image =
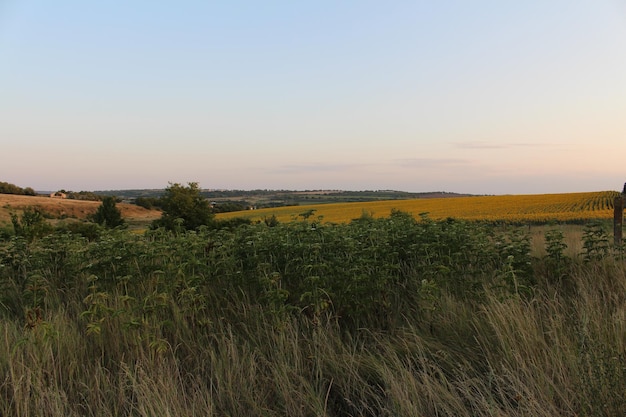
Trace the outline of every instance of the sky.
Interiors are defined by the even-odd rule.
[[[387,189],[415,192],[440,191],[477,194],[531,194],[621,190],[626,179],[626,4],[623,0],[327,1],[167,1],[0,0],[0,181],[47,191],[64,190],[81,191],[164,188],[170,183],[196,182],[204,189],[372,190]]]

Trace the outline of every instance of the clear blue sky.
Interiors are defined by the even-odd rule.
[[[626,179],[626,3],[617,0],[439,1],[166,1],[0,0],[0,180],[41,190],[93,190],[167,187],[168,182],[198,182],[202,188],[273,189],[393,189],[409,191],[443,191],[482,194],[529,194],[621,189]]]

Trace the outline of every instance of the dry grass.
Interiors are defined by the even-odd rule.
[[[528,228],[531,241],[531,255],[540,258],[547,255],[545,237],[546,232],[550,230],[560,230],[563,234],[564,239],[563,242],[568,246],[563,252],[564,255],[572,258],[579,256],[583,251],[583,243],[584,225],[569,224],[562,224],[560,225],[543,225],[531,226]]]
[[[440,311],[432,316],[436,327],[428,334],[417,324],[391,333],[362,330],[362,334],[349,337],[333,326],[312,328],[298,321],[288,322],[278,329],[261,319],[262,314],[247,314],[241,323],[215,322],[207,345],[197,336],[180,342],[194,345],[188,356],[181,356],[176,345],[156,355],[147,343],[139,341],[129,350],[124,337],[102,341],[103,352],[78,328],[76,319],[65,312],[47,318],[50,328],[27,329],[3,320],[0,338],[0,364],[5,374],[1,381],[0,415],[24,416],[202,415],[291,416],[462,416],[614,416],[626,413],[623,359],[625,344],[624,304],[625,278],[623,265],[608,264],[582,269],[570,276],[576,289],[570,296],[539,291],[532,300],[491,298],[477,311],[466,302],[443,297]]]
[[[383,328],[367,321],[356,327],[343,327],[331,317],[313,320],[305,314],[280,316],[238,291],[221,291],[217,280],[228,271],[228,250],[212,253],[214,264],[193,253],[194,242],[206,242],[194,234],[137,240],[116,231],[90,247],[91,252],[82,252],[87,243],[65,234],[57,240],[34,241],[21,258],[19,240],[0,247],[0,284],[4,290],[0,312],[0,416],[311,416],[626,416],[626,267],[623,260],[610,257],[600,261],[566,263],[556,280],[548,263],[534,265],[536,284],[526,296],[489,287],[457,296],[443,292],[421,308],[418,302],[398,304],[390,314],[404,317],[397,325]],[[40,308],[42,320],[33,322],[27,319],[32,308]],[[569,242],[581,229],[563,229]],[[408,276],[423,279],[417,267]],[[89,332],[90,323],[98,323],[100,331]],[[486,270],[485,282],[499,272]],[[35,302],[37,293],[46,298]],[[353,262],[367,261],[355,256]]]
[[[88,201],[52,198],[43,196],[26,196],[20,195],[0,194],[0,225],[5,224],[10,224],[11,220],[11,213],[20,214],[25,208],[37,208],[47,217],[51,219],[72,219],[83,220],[96,211],[101,203],[94,201]],[[133,204],[123,203],[118,203],[117,207],[121,212],[123,217],[127,222],[132,223],[146,224],[160,217],[162,212],[155,210],[149,210]]]

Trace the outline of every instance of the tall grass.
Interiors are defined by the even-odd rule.
[[[135,236],[111,231],[92,243],[65,234],[24,245],[16,239],[2,246],[0,274],[3,290],[0,320],[0,416],[473,416],[626,416],[626,264],[610,256],[584,263],[581,257],[568,257],[555,275],[555,265],[546,258],[528,256],[529,247],[514,238],[488,234],[483,239],[452,241],[449,236],[486,232],[463,224],[410,223],[402,216],[338,229],[312,230],[310,223],[271,230],[252,227],[231,233]],[[338,306],[341,288],[310,277],[335,271],[330,278],[349,279],[333,268],[336,261],[355,274],[387,277],[386,303],[369,310],[365,304]],[[303,300],[295,299],[296,283],[288,281],[290,270],[302,275],[313,270],[302,292]],[[480,275],[466,264],[456,270],[447,260],[483,263]],[[478,280],[458,292],[452,274]],[[529,290],[503,285],[512,275]],[[526,281],[520,268],[528,258],[532,260]],[[397,245],[413,245],[410,253],[399,253]],[[491,253],[485,258],[469,252],[478,248]],[[392,264],[397,258],[399,267],[382,268],[377,262]],[[412,253],[428,254],[430,263]],[[284,245],[280,251],[273,252],[272,245]],[[330,248],[316,246],[319,238]],[[312,300],[314,290],[325,293]],[[353,294],[370,295],[362,288]]]

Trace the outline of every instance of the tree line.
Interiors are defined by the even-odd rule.
[[[5,182],[0,182],[0,194],[26,195],[30,195],[32,196],[37,195],[33,188],[29,187],[23,188],[11,183]]]

